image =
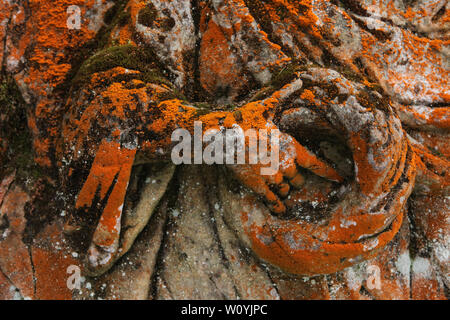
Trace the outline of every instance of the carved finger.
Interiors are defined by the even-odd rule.
[[[99,206],[102,202],[107,201],[93,236],[88,255],[88,267],[94,274],[102,270],[109,267],[113,260],[118,248],[121,225],[121,219],[123,206],[134,157],[136,151],[120,147],[119,142],[113,142],[103,141],[100,146],[88,177],[77,199],[76,208]],[[99,194],[98,200],[94,195]]]

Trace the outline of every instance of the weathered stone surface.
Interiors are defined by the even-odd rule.
[[[21,296],[30,298],[34,297],[34,274],[29,247],[23,241],[24,232],[26,223],[25,216],[25,205],[30,200],[29,196],[19,187],[13,184],[9,189],[2,202],[1,208],[2,234],[0,244],[0,268],[3,274],[19,291]]]
[[[161,254],[162,266],[162,271],[157,274],[157,286],[165,289],[161,295],[157,294],[156,299],[185,299],[189,297],[196,299],[214,298],[219,299],[237,299],[237,293],[231,278],[224,269],[221,244],[217,240],[212,226],[214,222],[205,187],[201,179],[200,168],[196,167],[192,170],[185,168],[179,177],[180,185],[179,196],[174,207],[168,210],[168,225],[165,236],[167,240],[163,246]]]
[[[101,276],[95,277],[87,277],[81,286],[81,290],[74,292],[74,299],[106,299],[117,300],[121,299],[130,300],[146,300],[154,294],[153,284],[158,255],[163,237],[166,220],[167,199],[164,199],[158,209],[153,214],[149,223],[139,235],[128,253],[117,261],[113,269]]]
[[[446,0],[406,1],[218,0],[22,1],[1,1],[0,7],[0,299],[447,299],[449,286],[450,98],[449,4]],[[203,122],[203,129],[281,129],[279,146],[281,165],[275,174],[261,175],[262,164],[173,166],[170,161],[172,131],[181,128],[193,133],[195,120]],[[81,289],[68,288],[70,266],[82,270]],[[80,13],[80,29],[72,26]]]
[[[35,237],[32,245],[30,251],[33,265],[35,282],[35,299],[51,300],[53,299],[68,300],[72,299],[72,292],[67,284],[69,276],[71,275],[68,271],[70,266],[80,266],[79,253],[73,248],[65,237],[62,231],[63,225],[61,221],[57,221],[46,227]]]

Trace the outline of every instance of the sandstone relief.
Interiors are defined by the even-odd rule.
[[[449,299],[450,197],[450,83],[450,3],[445,0],[297,0],[27,0],[1,0],[0,11],[0,299],[294,299]],[[242,140],[243,161],[225,162],[215,149],[216,163],[204,163],[204,153],[191,162],[173,163],[174,133],[177,129],[192,136],[195,150],[196,124],[202,123],[201,133],[222,132],[238,128],[254,134],[255,141],[277,142],[267,147],[267,155],[277,155],[276,171],[266,171],[260,154],[252,159],[252,138]]]

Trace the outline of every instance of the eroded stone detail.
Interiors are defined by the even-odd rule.
[[[249,1],[243,0],[199,1],[19,1],[0,3],[1,114],[0,143],[0,297],[5,298],[211,299],[445,299],[449,282],[449,154],[449,8],[446,1],[391,1],[376,4],[372,1]],[[170,162],[171,132],[180,127],[192,132],[194,121],[201,121],[204,128],[280,129],[280,171],[268,177],[260,174],[261,165],[193,166],[174,167]],[[79,265],[83,270],[82,289],[72,293],[64,284],[68,265]],[[84,18],[80,31],[66,28],[67,6],[78,5]],[[367,282],[369,266],[381,269],[381,289],[373,289]],[[10,125],[18,119],[24,122],[20,127]]]

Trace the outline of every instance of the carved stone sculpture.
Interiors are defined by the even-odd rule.
[[[125,0],[112,1],[18,0],[0,2],[0,166],[0,299],[448,299],[449,279],[449,130],[450,6],[446,0],[391,1],[253,0]],[[172,164],[173,130],[183,129],[193,134],[196,122],[201,122],[204,129],[279,129],[279,169],[271,175],[261,175],[262,164]],[[78,287],[73,285],[77,270],[81,270]]]

